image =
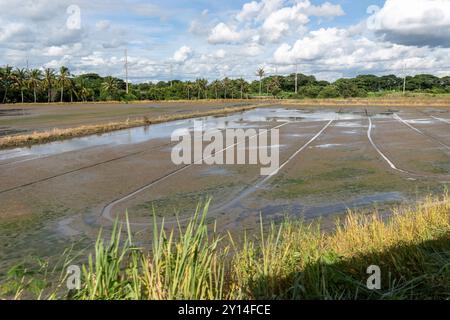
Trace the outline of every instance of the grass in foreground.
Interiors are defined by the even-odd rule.
[[[130,230],[123,231],[117,223],[108,242],[100,235],[95,246],[95,251],[83,267],[82,285],[80,290],[67,293],[59,281],[51,291],[45,286],[39,291],[39,298],[100,299],[448,299],[450,295],[450,198],[445,194],[441,199],[429,198],[414,208],[397,208],[389,219],[382,219],[378,213],[371,214],[349,213],[341,222],[337,222],[335,232],[328,234],[321,233],[319,225],[286,219],[280,226],[261,227],[260,235],[256,239],[245,237],[238,244],[228,235],[221,235],[204,223],[209,204],[197,212],[186,227],[167,232],[163,227],[154,227],[152,249],[148,251],[137,246],[133,242]],[[381,290],[369,290],[366,285],[368,276],[367,269],[370,265],[378,265],[381,270]],[[15,287],[10,282],[3,286],[16,292],[9,292],[10,297],[21,298],[26,297],[27,287],[32,282],[24,275]],[[123,240],[122,233],[129,234]]]

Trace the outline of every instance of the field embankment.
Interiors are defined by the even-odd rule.
[[[29,146],[34,144],[45,143],[60,140],[67,139],[95,134],[100,134],[113,131],[148,125],[197,117],[214,116],[221,116],[233,113],[247,111],[259,107],[260,105],[253,104],[251,105],[236,107],[226,107],[221,109],[189,112],[174,114],[170,114],[153,117],[144,116],[138,118],[100,124],[84,125],[71,128],[54,129],[46,131],[0,137],[0,149],[15,147]]]
[[[1,294],[19,299],[29,294],[30,289],[41,298],[104,299],[448,299],[450,290],[450,198],[446,194],[441,198],[429,198],[416,206],[396,208],[390,218],[383,218],[378,214],[349,213],[341,222],[337,222],[335,232],[323,234],[318,223],[307,225],[301,222],[288,219],[279,226],[261,227],[261,234],[255,238],[245,237],[237,243],[230,236],[217,234],[205,222],[208,205],[201,212],[197,212],[187,227],[176,232],[154,227],[152,248],[148,251],[134,245],[129,229],[125,238],[119,225],[115,226],[110,241],[104,241],[100,235],[95,247],[95,251],[82,268],[83,272],[81,290],[68,293],[64,288],[64,276],[56,290],[49,293],[45,279],[39,279],[37,274],[22,272],[11,276],[9,281],[3,284]],[[371,265],[379,266],[381,273],[381,288],[377,290],[367,289],[368,269]]]
[[[170,102],[154,102],[147,104],[141,101],[136,104],[122,105],[117,103],[84,105],[79,103],[55,105],[50,104],[36,105],[27,104],[23,105],[10,105],[4,111],[18,113],[0,120],[0,149],[27,146],[94,134],[98,134],[135,127],[177,120],[206,116],[220,116],[253,109],[258,107],[278,105],[289,107],[305,106],[310,107],[320,106],[327,107],[341,107],[352,106],[369,107],[373,106],[394,107],[450,107],[450,98],[445,95],[436,97],[419,95],[407,97],[391,96],[363,98],[333,99],[275,99],[271,98],[260,100],[197,100]],[[5,132],[18,132],[15,134],[1,135],[1,129]],[[24,109],[15,109],[20,106]],[[200,105],[203,110],[199,110]]]
[[[355,98],[349,98],[345,99],[341,98],[335,99],[292,99],[282,100],[283,105],[309,106],[313,105],[322,106],[355,106],[368,107],[372,106],[405,107],[450,107],[450,96],[435,97],[427,96],[408,96],[404,97],[394,96]]]

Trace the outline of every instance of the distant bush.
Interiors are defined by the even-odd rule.
[[[328,85],[321,90],[318,96],[318,98],[336,98],[340,97],[340,95],[337,87],[333,85]]]

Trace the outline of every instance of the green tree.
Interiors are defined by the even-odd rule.
[[[256,74],[259,78],[259,94],[261,97],[262,93],[262,80],[265,75],[265,70],[263,68],[259,68],[256,73]]]
[[[219,99],[219,89],[221,88],[221,84],[220,81],[216,80],[214,80],[211,84],[210,86],[213,91],[215,95],[215,99]]]
[[[14,72],[14,85],[19,91],[20,89],[21,97],[21,102],[24,103],[24,90],[26,89],[28,80],[27,78],[27,74],[26,70],[22,68],[22,69],[17,68]]]
[[[227,77],[222,80],[222,85],[224,89],[224,98],[227,99],[227,93],[231,83],[229,78]]]
[[[88,81],[84,78],[76,78],[75,81],[75,86],[76,90],[77,98],[83,100],[81,101],[86,102],[91,95],[92,95],[92,91],[89,87],[88,85]]]
[[[106,77],[105,80],[102,84],[102,89],[107,92],[110,96],[111,98],[115,96],[118,90],[118,83],[116,79],[110,76],[108,77]]]
[[[278,96],[281,91],[281,86],[280,81],[278,77],[279,76],[275,76],[270,79],[269,84],[268,83],[270,93],[274,96]]]
[[[318,96],[320,98],[336,98],[340,95],[338,90],[336,86],[332,85],[328,85],[321,90]]]
[[[47,99],[49,104],[51,102],[52,90],[53,86],[56,82],[55,70],[54,72],[54,70],[50,68],[46,68],[44,71],[43,86],[46,88],[47,92]]]
[[[198,99],[202,98],[201,97],[201,92],[205,93],[204,94],[204,96],[207,100],[207,88],[208,82],[206,79],[202,78],[195,80],[195,86],[197,90],[198,94]]]
[[[35,104],[37,101],[37,90],[40,86],[42,81],[42,74],[41,70],[37,69],[31,69],[33,70],[29,71],[28,80],[29,86],[32,87],[33,91],[34,101]]]
[[[185,86],[187,93],[187,99],[190,100],[191,98],[191,93],[194,88],[194,86],[191,81],[187,81],[185,84]]]
[[[11,66],[7,65],[6,67],[1,69],[0,72],[0,78],[2,85],[4,89],[3,104],[4,102],[5,104],[8,92],[13,83],[14,76],[13,75],[13,69]]]
[[[239,88],[240,92],[240,98],[243,99],[243,96],[244,94],[247,90],[247,83],[243,78],[239,78],[238,80],[237,78],[237,84]]]
[[[61,93],[61,102],[63,102],[64,90],[67,85],[68,88],[71,84],[71,82],[69,78],[70,76],[70,72],[68,68],[64,66],[63,65],[60,69],[58,77],[58,82],[60,87]]]

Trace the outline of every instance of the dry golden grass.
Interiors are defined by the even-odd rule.
[[[35,274],[28,277],[22,272],[9,272],[13,279],[0,286],[0,294],[12,294],[16,298],[22,298],[26,292],[37,287],[40,298],[105,299],[310,299],[448,299],[450,291],[450,199],[447,194],[440,198],[429,198],[415,206],[396,208],[391,216],[383,218],[376,212],[372,214],[350,213],[341,222],[337,221],[336,230],[330,233],[321,233],[319,224],[309,224],[288,219],[278,226],[261,227],[260,235],[256,237],[246,237],[238,243],[230,237],[219,234],[206,223],[207,203],[202,213],[198,210],[189,224],[176,233],[154,223],[152,250],[137,247],[133,242],[130,229],[124,233],[129,235],[124,240],[121,227],[116,223],[109,242],[100,234],[93,253],[83,267],[82,289],[67,296],[67,292],[52,291],[48,295],[44,294],[49,286]],[[372,265],[378,265],[381,271],[381,288],[376,290],[367,289],[367,268]],[[65,282],[63,266],[62,277],[61,284]]]
[[[375,106],[398,107],[450,107],[450,97],[388,97],[353,98],[341,99],[321,99],[281,100],[281,104],[286,105],[315,106],[361,106],[366,107]]]

